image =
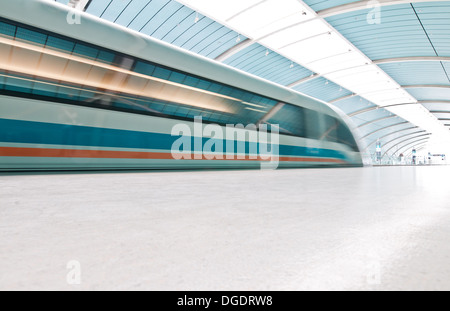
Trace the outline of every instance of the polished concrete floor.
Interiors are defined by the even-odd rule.
[[[388,290],[450,290],[450,189],[448,183],[450,167],[380,167],[374,168],[266,171],[251,171],[70,175],[0,176],[0,290],[53,290]],[[80,266],[67,266],[73,261]]]

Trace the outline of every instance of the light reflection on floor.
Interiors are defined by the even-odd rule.
[[[210,172],[28,176],[0,176],[0,289],[59,289],[70,290],[99,289],[200,290],[333,290],[350,289],[363,290],[450,289],[450,193],[446,177],[450,174],[450,167],[387,167],[356,169]],[[67,263],[73,260],[80,261],[82,285],[75,286],[66,284]]]

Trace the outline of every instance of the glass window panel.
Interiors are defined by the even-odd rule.
[[[149,108],[153,110],[158,112],[162,112],[164,108],[165,104],[157,102],[152,102],[148,104]]]
[[[184,81],[186,77],[186,75],[179,73],[174,71],[174,73],[173,71],[170,77],[170,81],[182,84]]]
[[[60,87],[57,94],[57,97],[69,100],[78,100],[78,96],[80,92],[80,90],[76,90],[76,89]]]
[[[323,134],[321,131],[320,120],[320,114],[317,112],[312,110],[306,109],[305,110],[305,114],[306,118],[305,118],[307,130],[307,135],[309,138],[316,139],[320,139]]]
[[[233,89],[231,87],[225,86],[224,86],[220,92],[220,94],[226,95],[227,96],[231,96],[232,92],[233,94]]]
[[[99,52],[99,50],[79,43],[77,43],[73,52],[76,54],[88,57],[92,59],[96,59]]]
[[[8,36],[13,37],[15,36],[16,28],[15,26],[2,22],[0,22],[0,34]]]
[[[223,88],[223,86],[216,83],[211,83],[211,84],[208,90],[212,92],[218,93],[222,93],[221,92]]]
[[[10,77],[9,76],[6,80],[6,84],[5,89],[7,90],[20,92],[31,93],[31,90],[33,86],[33,82],[16,78]]]
[[[304,118],[304,108],[292,105],[285,104],[274,116],[267,121],[268,123],[280,126],[280,132],[283,133],[302,137],[306,137],[306,134]]]
[[[192,77],[190,76],[186,76],[184,83],[185,84],[192,87],[196,87],[202,89],[206,89],[202,87],[201,87],[199,82],[201,81],[197,78]]]
[[[202,112],[201,110],[195,109],[191,109],[188,114],[189,119],[190,118],[194,118],[200,116],[201,116]]]
[[[198,84],[197,85],[198,88],[205,90],[210,90],[210,89],[212,85],[212,83],[210,82],[198,79],[196,79]]]
[[[171,115],[173,115],[176,111],[178,107],[174,105],[170,104],[168,104],[164,107],[163,112],[163,113]]]
[[[50,47],[56,49],[65,51],[72,52],[73,49],[75,45],[74,43],[66,40],[51,36],[49,36],[48,39],[47,43],[47,47]]]
[[[39,83],[35,83],[33,91],[33,94],[38,95],[49,96],[54,97],[58,89],[58,86],[49,84]]]
[[[84,90],[79,93],[79,100],[82,101],[86,101],[87,99],[91,99],[95,97],[96,95],[96,93],[92,91],[91,91]]]
[[[179,107],[176,111],[175,114],[176,116],[185,117],[188,115],[190,109],[188,108],[183,107]]]
[[[325,129],[324,138],[329,141],[336,142],[338,141],[337,128],[338,130],[339,124],[338,120],[330,116],[326,115],[324,116],[325,124]]]
[[[338,142],[345,144],[350,147],[354,151],[358,151],[358,147],[354,137],[350,130],[349,129],[346,125],[339,121],[338,120],[339,126],[337,132]]]
[[[0,75],[0,89],[3,89],[5,85],[5,82],[6,78],[4,76]],[[1,74],[3,74],[2,72]]]
[[[113,62],[115,58],[115,55],[113,53],[105,51],[100,51],[99,55],[98,56],[98,60],[108,64],[114,63]]]
[[[168,70],[160,67],[156,67],[155,72],[154,70],[153,76],[154,76],[161,79],[168,80],[171,74],[172,73]]]
[[[47,39],[47,35],[30,30],[20,27],[18,27],[16,35],[16,38],[25,41],[29,41],[43,45],[45,44]]]
[[[147,75],[153,75],[155,68],[155,66],[150,64],[139,61],[137,61],[135,67],[134,71],[138,73],[139,73]]]

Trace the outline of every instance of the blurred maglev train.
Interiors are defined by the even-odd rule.
[[[78,21],[67,6],[42,0],[0,0],[2,9],[0,13],[0,171],[65,170],[178,169],[259,168],[265,160],[254,155],[252,135],[236,136],[245,146],[245,154],[237,148],[231,151],[217,146],[210,150],[216,154],[225,152],[227,157],[208,159],[205,155],[199,156],[208,137],[199,137],[195,129],[201,116],[201,132],[214,123],[225,133],[228,125],[266,125],[271,133],[280,132],[277,153],[280,168],[362,166],[362,161],[358,146],[347,122],[341,114],[324,103],[289,89],[182,50],[127,29],[85,14]],[[180,153],[194,155],[180,160],[173,156],[173,148],[185,133],[173,131],[181,126],[192,130],[192,150],[180,149]],[[260,131],[250,127],[243,132]],[[227,138],[223,138],[223,146],[228,144]],[[262,146],[257,141],[257,150]]]

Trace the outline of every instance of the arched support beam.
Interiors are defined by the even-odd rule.
[[[319,11],[318,16],[322,18],[326,18],[342,14],[368,9],[372,9],[375,7],[370,4],[374,1],[357,1],[350,3],[346,4]],[[426,2],[436,2],[440,1],[444,2],[448,0],[377,0],[377,7],[382,7],[400,4],[405,4],[421,2],[421,3]]]
[[[362,124],[357,127],[359,129],[361,128],[377,122],[390,119],[398,117],[397,115],[393,115],[389,116],[381,118],[376,119]]]
[[[358,115],[361,114],[368,112],[370,112],[381,108],[378,106],[373,106],[375,107],[371,107],[359,110],[352,113],[348,114],[349,117],[353,117]]]
[[[245,39],[247,40],[244,40],[238,44],[234,46],[217,57],[214,59],[219,62],[223,62],[230,58],[231,57],[236,54],[255,43],[255,41],[250,39]]]
[[[403,135],[391,140],[383,145],[386,146],[384,147],[388,146],[396,141],[404,138],[409,136],[421,134],[426,133],[425,129],[420,131],[416,131],[416,132]]]
[[[330,101],[328,102],[332,104],[334,103],[338,103],[337,102],[352,98],[358,96],[357,94],[349,94],[351,95],[347,95]]]
[[[403,132],[410,130],[416,129],[420,128],[417,126],[414,126],[404,129],[389,133],[390,134],[385,135],[374,140],[369,144],[366,147],[363,151],[365,151],[371,147],[373,145],[379,140],[381,140],[390,136]]]
[[[418,145],[419,148],[416,147],[417,152],[418,151],[422,151],[421,150],[425,149],[425,144],[426,146],[427,142],[423,142]],[[412,152],[414,148],[415,147],[411,147],[407,149],[406,148],[405,154],[410,148],[411,150],[407,153],[407,157],[408,157],[412,156]]]
[[[427,136],[431,136],[433,134],[428,133],[426,134],[425,134],[409,138],[402,141],[396,144],[395,144],[390,148],[383,154],[383,158],[385,156],[393,149],[397,146],[414,139],[423,137]],[[403,148],[399,148],[399,150],[401,149]],[[426,138],[429,139],[429,138],[430,137]]]
[[[372,132],[367,134],[364,136],[359,139],[362,140],[363,140],[370,136],[382,131],[386,129],[391,128],[402,125],[408,124],[411,122],[406,121],[402,121],[404,122],[401,122],[391,125],[378,129]]]
[[[288,88],[292,88],[304,83],[315,79],[321,76],[318,74],[314,74],[310,76],[309,77],[303,78],[299,80],[288,85],[287,86]]]
[[[398,104],[383,106],[378,106],[366,108],[352,113],[348,114],[348,116],[353,117],[357,115],[361,114],[375,110],[385,108],[396,107],[401,106],[414,105],[430,103],[440,103],[437,101],[419,101],[416,103],[406,103]],[[450,100],[449,102],[443,102],[450,104]]]
[[[399,151],[399,153],[403,153],[403,154],[411,148],[415,148],[417,146],[421,145],[422,141],[425,144],[429,142],[427,141],[431,138],[423,138],[425,139],[416,140],[418,141],[411,142],[405,145],[398,149]]]
[[[374,60],[373,63],[377,65],[384,64],[392,63],[407,62],[425,62],[423,61],[430,62],[450,62],[450,57],[439,57],[435,56],[437,57],[405,57],[393,58]]]

